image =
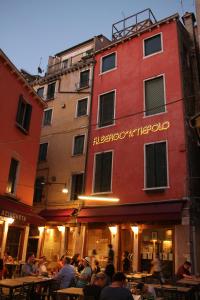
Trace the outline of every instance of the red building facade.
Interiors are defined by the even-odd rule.
[[[1,50],[0,53],[0,70],[1,78],[0,83],[1,95],[0,114],[1,124],[0,139],[1,145],[0,149],[1,161],[0,184],[0,233],[1,257],[3,257],[5,251],[9,251],[14,258],[21,259],[25,258],[29,227],[29,223],[39,225],[44,221],[40,217],[34,214],[31,207],[33,199],[34,185],[40,137],[41,123],[43,114],[43,110],[46,105],[27,82],[21,74]]]
[[[189,49],[187,45],[188,38],[186,30],[179,20],[178,14],[158,22],[148,22],[142,27],[136,25],[132,27],[132,33],[128,34],[126,30],[119,32],[119,39],[115,35],[112,44],[97,52],[95,57],[96,61],[94,76],[93,96],[91,110],[90,134],[88,148],[88,157],[86,169],[86,195],[116,197],[120,199],[119,204],[106,206],[106,201],[100,207],[97,202],[86,202],[84,207],[79,214],[79,222],[88,223],[87,243],[101,252],[99,241],[106,237],[106,241],[113,243],[116,257],[116,264],[119,268],[121,264],[121,255],[124,250],[130,252],[134,270],[150,271],[150,260],[158,253],[166,270],[166,276],[175,271],[180,263],[187,259],[191,259],[191,253],[189,244],[190,236],[188,205],[186,199],[190,196],[188,176],[188,153],[187,126],[185,121],[187,96],[192,94],[192,89],[187,88],[185,82],[186,74],[190,66],[186,60]],[[108,227],[115,227],[113,233],[109,236]]]

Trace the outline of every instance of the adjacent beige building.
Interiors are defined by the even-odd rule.
[[[91,104],[91,96],[93,77],[93,67],[95,63],[93,53],[100,48],[108,44],[109,40],[100,35],[82,43],[56,54],[54,57],[49,57],[47,72],[44,77],[37,78],[33,85],[38,94],[48,103],[48,107],[44,112],[41,137],[34,199],[35,209],[49,221],[45,228],[40,228],[39,233],[30,237],[30,244],[36,244],[35,238],[37,239],[37,255],[43,254],[52,259],[56,255],[58,256],[67,251],[71,256],[75,251],[82,252],[81,247],[82,243],[77,237],[75,246],[74,233],[86,230],[76,226],[73,216],[80,207],[81,203],[77,200],[79,194],[83,193],[84,189],[84,180],[88,135],[89,115]],[[70,227],[70,221],[73,225]]]

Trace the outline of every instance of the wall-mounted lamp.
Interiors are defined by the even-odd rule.
[[[67,194],[68,192],[68,190],[65,183],[63,190],[62,188],[62,193],[63,193]]]
[[[117,233],[117,226],[109,226],[109,229],[112,235],[115,236]]]
[[[136,238],[137,236],[139,231],[139,227],[137,226],[131,226],[131,228],[135,236]]]
[[[39,226],[38,229],[40,234],[42,234],[44,232],[44,228],[46,227],[42,226]]]
[[[65,226],[57,226],[57,227],[60,232],[64,232],[65,230]]]
[[[118,198],[100,197],[96,196],[83,196],[79,195],[78,198],[78,199],[83,200],[87,200],[98,201],[113,202],[119,202],[120,199]]]
[[[13,218],[7,218],[7,223],[9,224],[13,224],[14,220]]]
[[[68,194],[66,193],[68,193],[68,189],[66,183],[58,182],[51,182],[43,180],[42,182],[41,180],[41,184],[44,185],[64,185],[64,187],[62,189],[62,193]]]

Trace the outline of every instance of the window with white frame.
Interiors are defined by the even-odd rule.
[[[168,186],[167,171],[167,146],[165,141],[163,142],[158,142],[150,144],[146,144],[145,147],[145,188],[160,188]]]
[[[40,87],[42,88],[38,88],[37,91],[38,97],[39,95],[42,99],[44,96],[44,87]]]
[[[48,143],[43,143],[41,144],[40,145],[39,152],[39,156],[38,160],[39,162],[46,161],[47,159],[47,153],[48,147]]]
[[[80,89],[89,87],[89,76],[90,72],[91,71],[88,70],[80,72],[80,80],[79,87]]]
[[[114,124],[114,120],[115,98],[115,91],[113,91],[99,96],[99,109],[98,122],[98,126],[101,127],[108,126]]]
[[[166,109],[165,104],[164,83],[164,79],[163,76],[160,76],[155,78],[147,80],[144,82],[145,94],[145,115],[147,116],[154,115],[160,113],[165,112]]]
[[[93,191],[94,193],[109,192],[111,191],[111,187],[112,167],[112,160],[113,152],[111,151],[107,152],[105,152],[96,154],[95,157],[95,164],[94,169],[95,167],[94,178],[94,182]]]
[[[153,36],[144,40],[144,56],[152,55],[153,54],[161,51],[162,49],[161,33],[157,35]]]
[[[102,57],[101,72],[102,73],[106,72],[115,68],[116,66],[116,53],[114,53],[116,52],[112,53],[106,56]]]
[[[79,117],[87,115],[88,103],[88,98],[83,98],[85,99],[78,100],[77,107],[77,109],[76,116]]]
[[[7,192],[13,194],[15,193],[16,187],[16,182],[17,174],[19,166],[19,161],[13,158],[11,160],[10,166],[8,179],[7,186]]]
[[[48,109],[44,111],[43,118],[43,126],[46,126],[51,125],[52,119],[52,114],[53,110],[52,109]]]
[[[55,95],[55,90],[56,82],[54,82],[49,84],[48,83],[47,90],[47,94],[46,98],[47,100],[51,100],[54,99]]]
[[[78,174],[73,174],[71,178],[71,194],[70,199],[72,200],[76,200],[78,199],[78,195],[81,195],[83,192],[83,184],[84,174],[82,173]]]
[[[84,143],[85,135],[77,135],[79,136],[75,136],[74,139],[73,155],[79,155],[83,154],[84,148]]]
[[[23,131],[27,133],[29,130],[31,118],[32,110],[32,106],[24,99],[22,95],[19,96],[18,107],[16,119],[16,122]]]

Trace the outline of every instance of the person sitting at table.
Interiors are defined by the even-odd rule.
[[[34,263],[35,265],[35,256],[34,254],[30,254],[27,260],[26,265],[25,263],[22,267],[22,276],[35,276],[37,272]]]
[[[126,286],[126,277],[123,272],[116,272],[113,276],[113,281],[111,285],[103,288],[102,292],[101,290],[100,300],[133,300],[133,298],[130,290],[124,286]]]
[[[106,282],[107,284],[105,285],[109,285],[112,281],[112,278],[115,272],[115,268],[113,263],[108,263],[106,266],[105,271],[104,271],[106,275]]]
[[[156,294],[154,288],[150,285],[149,285],[142,283],[138,283],[131,292],[135,295],[141,295],[142,299],[150,299],[148,300],[152,299],[152,300],[156,298]]]
[[[91,282],[88,286],[87,284],[83,289],[83,292],[84,296],[83,300],[91,299],[92,300],[99,300],[101,291],[105,286],[106,282],[106,277],[105,273],[101,272],[92,275]]]
[[[11,253],[7,251],[7,252],[4,253],[3,262],[4,266],[3,271],[3,277],[6,278],[12,278],[13,272],[13,268],[12,268],[14,261],[13,257],[9,254]]]
[[[92,271],[92,270],[90,266],[90,259],[89,257],[85,257],[83,261],[84,267],[84,269],[82,270],[76,283],[76,287],[83,287],[89,283],[91,279]]]
[[[71,258],[67,256],[63,260],[64,265],[63,266],[58,273],[54,278],[56,280],[60,282],[60,289],[67,288],[71,285],[72,282],[75,278],[75,271],[74,267],[70,264],[71,262]]]
[[[48,275],[47,266],[47,260],[45,256],[43,256],[39,258],[38,264],[37,271],[39,275],[47,276]]]
[[[192,277],[190,271],[189,271],[191,267],[191,263],[189,261],[185,261],[178,269],[177,274],[176,273],[177,280],[184,279],[182,278],[188,279],[192,279]]]
[[[99,261],[98,260],[94,260],[94,265],[92,269],[92,272],[95,274],[99,273],[101,270],[100,266],[99,265]]]

